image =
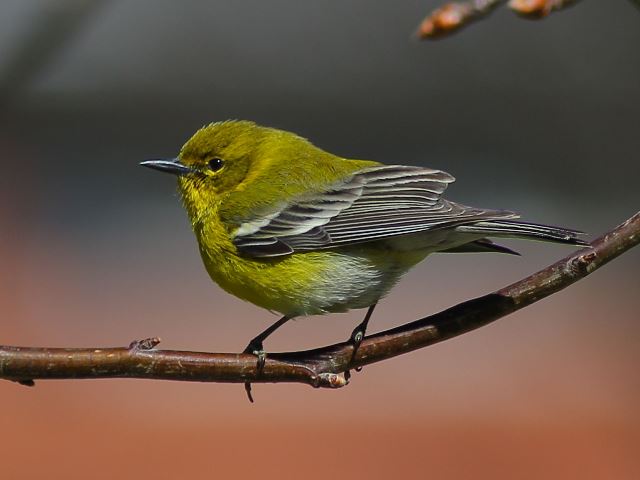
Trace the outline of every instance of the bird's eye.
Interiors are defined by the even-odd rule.
[[[219,170],[223,167],[224,163],[222,159],[218,158],[212,158],[208,163],[209,168],[214,172]]]

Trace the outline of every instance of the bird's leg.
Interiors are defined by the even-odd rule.
[[[266,358],[266,354],[263,348],[263,341],[291,318],[287,316],[284,316],[262,332],[259,335],[252,339],[242,353],[251,353],[258,356],[258,371],[263,369]]]
[[[254,354],[258,357],[257,366],[257,374],[260,375],[266,360],[266,353],[263,347],[263,341],[279,328],[287,322],[292,317],[284,316],[251,340],[242,353]],[[245,389],[250,400],[253,404],[253,399],[251,393],[251,382],[245,382]]]
[[[351,362],[355,359],[355,356],[360,345],[365,335],[368,324],[374,310],[377,304],[373,304],[368,309],[364,319],[353,331],[351,335],[349,340],[352,344],[354,348],[352,353]],[[360,367],[355,370],[360,372],[361,368]]]

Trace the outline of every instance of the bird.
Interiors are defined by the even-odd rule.
[[[243,352],[257,355],[258,372],[263,368],[266,357],[263,342],[276,330],[293,318],[367,308],[365,317],[347,339],[353,346],[353,359],[364,336],[375,307],[407,271],[433,253],[495,252],[513,254],[518,252],[494,242],[491,238],[509,237],[587,246],[578,230],[519,221],[519,214],[506,210],[471,207],[445,199],[442,195],[455,178],[443,170],[417,166],[386,164],[375,161],[344,158],[318,148],[308,140],[291,132],[263,126],[244,120],[228,120],[209,124],[199,129],[182,147],[177,157],[146,160],[141,165],[177,176],[178,190],[196,237],[203,263],[211,279],[227,292],[272,312],[280,313],[281,318],[251,340]],[[247,392],[251,401],[250,383],[246,383]]]

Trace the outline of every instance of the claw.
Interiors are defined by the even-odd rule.
[[[251,343],[244,349],[243,353],[248,354],[252,354],[257,356],[257,369],[259,375],[262,371],[265,364],[267,355],[263,348],[262,343]]]
[[[368,323],[375,308],[376,304],[372,304],[369,308],[362,323],[357,326],[352,332],[350,340],[353,346],[353,350],[350,362],[350,366],[355,359],[358,350],[364,338]],[[362,367],[357,367],[354,369],[358,372],[362,370]]]
[[[244,349],[243,353],[248,354],[252,354],[257,356],[257,375],[260,375],[264,368],[266,360],[266,353],[261,342],[250,342],[248,346]],[[252,395],[252,388],[250,382],[245,382],[244,385],[245,389],[248,399],[251,403],[255,403]]]
[[[254,400],[252,394],[252,390],[251,383],[249,382],[245,382],[244,385],[246,393],[250,402],[250,403],[254,403]]]
[[[252,354],[257,356],[257,369],[256,376],[260,376],[264,368],[267,355],[263,348],[263,341],[270,335],[289,320],[290,320],[290,317],[284,316],[268,328],[261,333],[250,342],[244,350],[243,353],[248,354]],[[249,401],[253,403],[253,398],[251,392],[251,382],[245,382],[245,388]]]
[[[362,341],[364,337],[364,332],[357,327],[351,334],[350,340],[353,346],[353,350],[351,358],[352,363],[355,358],[356,354]],[[355,371],[360,371],[362,367],[358,367]]]
[[[263,371],[267,356],[265,351],[263,350],[253,350],[255,351],[251,352],[257,356],[257,369],[259,375],[262,371]]]

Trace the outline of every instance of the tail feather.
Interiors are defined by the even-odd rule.
[[[438,253],[490,253],[488,252],[497,253],[502,253],[520,256],[520,253],[508,247],[494,243],[494,242],[487,238],[483,238],[478,240],[455,247],[446,250],[442,250]]]
[[[512,237],[569,244],[586,246],[590,244],[578,237],[584,233],[579,231],[565,228],[524,222],[505,220],[497,220],[493,221],[483,221],[472,224],[458,226],[456,230],[466,233],[480,234],[490,237],[494,236],[501,237]]]

